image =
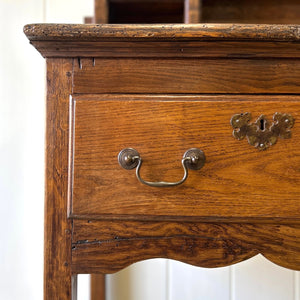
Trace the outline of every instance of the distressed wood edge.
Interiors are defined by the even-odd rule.
[[[68,41],[81,40],[100,40],[104,39],[115,40],[158,40],[162,39],[169,40],[249,40],[257,41],[261,40],[268,41],[300,41],[300,25],[242,24],[220,24],[204,23],[202,24],[155,24],[151,25],[115,24],[29,24],[24,26],[24,32],[28,39],[32,41],[37,40],[61,40]]]

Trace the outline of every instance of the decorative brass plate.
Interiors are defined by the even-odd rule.
[[[255,123],[249,123],[251,119],[251,114],[247,112],[246,113],[236,114],[231,118],[231,124],[233,128],[233,135],[236,139],[241,140],[247,137],[249,144],[255,147],[260,150],[265,150],[277,142],[278,137],[286,139],[291,137],[291,133],[290,129],[294,126],[294,119],[291,115],[284,113],[275,113],[273,116],[273,121],[271,126],[264,115],[262,115],[257,119]]]

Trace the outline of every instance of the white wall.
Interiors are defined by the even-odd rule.
[[[1,203],[0,216],[0,299],[42,299],[42,292],[43,214],[43,175],[44,105],[43,101],[44,95],[44,61],[28,43],[22,32],[22,25],[34,19],[37,23],[43,21],[43,3],[39,1],[6,1],[0,0],[0,39],[0,168],[0,199]]]
[[[44,147],[45,99],[45,61],[41,56],[29,43],[23,32],[23,26],[28,23],[43,22],[82,22],[84,16],[93,15],[93,0],[78,1],[68,0],[57,1],[51,0],[0,0],[0,199],[1,203],[0,214],[0,300],[39,300],[43,298],[43,222],[44,200]]]
[[[44,173],[44,133],[45,113],[44,109],[45,73],[45,61],[28,42],[22,31],[23,24],[38,22],[56,22],[81,23],[84,16],[90,16],[93,12],[93,0],[0,0],[0,147],[0,199],[1,203],[0,218],[0,300],[42,300],[43,274],[43,239]],[[211,300],[300,300],[300,273],[283,269],[267,261],[261,255],[235,266],[216,269],[206,269],[189,266],[182,263],[160,259],[138,263],[114,275],[109,275],[107,282],[107,300],[194,300],[198,299]],[[80,276],[80,285],[79,300],[88,300],[88,276]]]
[[[299,288],[300,284],[299,273],[278,266],[267,260],[263,256],[259,255],[248,260],[233,266],[213,269],[200,268],[188,265],[180,262],[168,260],[151,260],[144,262],[135,264],[113,275],[109,275],[107,284],[108,288],[107,292],[108,300],[216,300],[300,300]]]

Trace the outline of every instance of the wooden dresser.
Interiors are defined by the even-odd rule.
[[[45,299],[76,299],[76,273],[112,273],[140,260],[158,257],[169,258],[204,267],[216,267],[228,265],[247,259],[259,253],[275,263],[288,268],[300,271],[300,25],[240,25],[236,24],[160,25],[77,25],[36,24],[25,26],[25,33],[31,42],[47,60],[47,112],[45,238]]]

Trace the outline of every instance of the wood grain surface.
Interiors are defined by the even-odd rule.
[[[24,32],[30,41],[41,40],[56,41],[61,40],[70,41],[88,40],[92,41],[109,39],[110,40],[161,40],[244,40],[285,41],[300,41],[300,36],[299,25],[256,24],[211,24],[203,23],[201,24],[139,24],[83,24],[29,24],[24,27]]]
[[[273,262],[284,267],[300,270],[299,246],[300,230],[300,225],[252,224],[221,223],[173,222],[92,221],[84,220],[74,220],[72,258],[72,268],[74,272],[82,273],[97,272],[113,273],[137,261],[158,257],[168,258],[182,261],[191,264],[203,267],[221,267],[242,261],[260,253]]]
[[[299,194],[300,174],[300,150],[297,146],[300,142],[300,132],[298,122],[300,114],[299,102],[300,98],[296,96],[242,96],[201,96],[107,95],[76,95],[74,99],[74,125],[73,164],[72,183],[73,191],[70,195],[72,206],[71,211],[73,217],[101,218],[154,218],[163,217],[168,219],[213,218],[284,218],[291,221],[300,218]],[[236,113],[250,112],[253,117],[252,123],[263,113],[271,123],[274,112],[290,113],[296,119],[291,139],[279,139],[277,143],[265,151],[259,151],[244,140],[238,141],[232,136],[231,117]],[[203,150],[206,156],[205,166],[200,171],[191,171],[186,182],[178,187],[160,188],[147,187],[138,182],[134,170],[124,170],[118,165],[117,156],[121,150],[128,147],[137,149],[144,161],[140,175],[147,181],[177,181],[184,175],[180,161],[185,151],[191,148],[196,147]]]
[[[80,64],[75,64],[74,70],[73,93],[170,93],[174,94],[179,93],[255,93],[300,93],[300,87],[299,83],[300,73],[300,60],[288,59],[229,59],[147,59],[121,58],[119,59],[110,59],[82,60]]]
[[[71,239],[72,221],[67,219],[68,170],[69,112],[69,95],[71,87],[71,82],[72,60],[68,59],[47,60],[47,80],[48,84],[47,97],[47,116],[46,147],[46,187],[44,249],[44,300],[51,300],[55,299],[64,300],[76,300],[76,275],[72,276],[71,269]]]

